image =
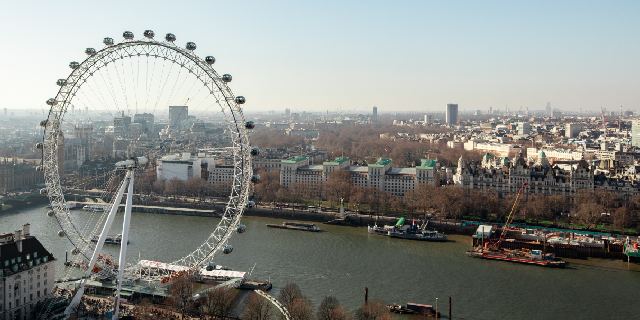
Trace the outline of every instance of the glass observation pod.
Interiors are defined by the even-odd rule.
[[[58,86],[62,86],[66,85],[67,81],[66,79],[58,79],[56,82],[56,83]]]
[[[258,175],[253,175],[251,178],[251,182],[255,184],[259,183],[260,181],[260,176]]]
[[[235,99],[235,102],[238,104],[244,104],[246,101],[245,97],[241,96],[237,96]]]
[[[187,42],[186,46],[186,50],[187,49],[192,51],[196,49],[196,44],[193,42]]]
[[[229,74],[225,74],[222,76],[222,80],[227,83],[232,81],[232,76]]]
[[[123,34],[123,37],[128,40],[133,39],[134,37],[134,36],[133,32],[129,31],[125,31]]]
[[[225,254],[229,254],[233,251],[233,247],[229,245],[227,246],[223,249],[223,253]]]
[[[41,195],[45,195],[49,193],[48,192],[46,188],[42,188],[44,189],[40,189],[40,191],[39,191]]]
[[[63,230],[59,230],[61,231],[58,231],[58,236],[61,237],[67,236],[66,235],[66,234]]]
[[[246,226],[244,225],[239,225],[237,228],[237,233],[244,233],[246,230]]]
[[[96,50],[93,48],[86,48],[85,53],[88,55],[92,55],[96,54]]]
[[[143,35],[147,38],[152,39],[154,38],[155,34],[152,30],[145,30]]]
[[[250,154],[253,156],[258,156],[260,153],[260,149],[256,147],[255,147],[251,149]]]
[[[209,64],[210,65],[214,64],[216,61],[216,59],[212,56],[208,56],[206,57],[205,58],[205,62]]]
[[[78,68],[80,64],[78,62],[74,61],[72,62],[70,62],[69,67],[72,69],[76,69]]]
[[[47,100],[46,103],[48,105],[52,106],[56,104],[56,102],[54,98],[51,98]]]
[[[53,210],[49,210],[47,213],[48,216],[51,217],[55,215],[55,211]]]
[[[42,149],[44,148],[44,144],[41,142],[38,143],[36,143],[35,146],[37,149]],[[41,125],[42,127],[42,123],[41,121]],[[46,123],[46,120],[42,120],[45,121]]]
[[[37,172],[41,172],[45,171],[44,168],[44,166],[37,166],[36,169]]]
[[[109,37],[106,37],[103,39],[103,43],[108,46],[110,46],[114,44],[114,40],[113,39]]]
[[[247,121],[245,124],[245,128],[248,129],[254,129],[255,127],[255,123],[252,121]]]
[[[43,120],[40,122],[40,126],[42,127],[46,127],[48,124],[48,120]],[[36,147],[38,147],[38,144],[36,144]]]
[[[171,33],[167,33],[165,36],[165,40],[169,42],[174,42],[176,40],[176,36],[175,35]]]

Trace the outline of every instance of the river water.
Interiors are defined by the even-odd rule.
[[[452,313],[454,318],[467,319],[640,319],[640,265],[614,260],[595,259],[583,260],[564,259],[569,263],[567,269],[554,269],[469,258],[464,254],[471,246],[471,238],[467,236],[449,235],[451,242],[441,243],[409,241],[368,234],[365,227],[349,227],[318,224],[326,232],[316,233],[267,228],[266,223],[281,223],[285,220],[259,217],[244,217],[243,222],[247,227],[246,233],[234,235],[229,243],[235,248],[230,255],[218,254],[216,263],[241,271],[248,271],[256,264],[252,278],[273,281],[276,290],[288,282],[297,284],[317,307],[326,295],[336,296],[341,304],[352,310],[358,309],[364,299],[364,288],[369,287],[369,300],[379,300],[385,304],[414,302],[434,305],[438,297],[440,310],[445,316],[448,312],[448,297],[452,297]],[[212,218],[133,213],[131,225],[127,262],[135,262],[139,258],[164,262],[177,260],[200,245],[212,231],[220,219]],[[43,206],[0,212],[0,232],[10,232],[26,223],[31,223],[31,231],[57,259],[57,276],[61,277],[66,273],[62,264],[66,252],[70,252],[72,248],[67,239],[56,236],[59,228],[55,219],[47,216]],[[118,214],[110,234],[118,234],[122,227],[122,215]],[[118,246],[105,245],[106,250],[117,256]]]

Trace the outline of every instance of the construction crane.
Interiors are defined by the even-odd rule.
[[[515,216],[515,213],[517,210],[518,205],[525,191],[526,187],[529,183],[523,183],[518,192],[512,208],[502,229],[502,232],[498,241],[494,245],[496,250],[500,249],[501,245],[507,234],[507,231]]]

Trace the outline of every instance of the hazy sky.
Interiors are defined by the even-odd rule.
[[[130,30],[140,39],[145,29],[153,29],[159,37],[168,32],[176,34],[180,46],[191,40],[198,45],[196,53],[203,57],[211,54],[218,59],[214,67],[219,73],[233,74],[232,91],[247,98],[246,110],[251,112],[272,110],[323,111],[339,108],[368,113],[375,104],[380,112],[444,110],[446,103],[458,103],[461,110],[528,107],[532,110],[544,108],[547,101],[561,110],[596,109],[602,106],[611,110],[638,109],[640,103],[640,1],[292,1],[7,1],[0,12],[2,73],[1,81],[2,107],[46,109],[45,101],[57,93],[56,79],[68,77],[70,61],[83,61],[85,47],[103,48],[102,37],[110,36],[119,42],[123,31]]]

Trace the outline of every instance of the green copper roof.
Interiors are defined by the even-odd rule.
[[[485,158],[491,158],[491,156],[488,152],[482,157]]]
[[[289,160],[282,160],[281,163],[287,163],[291,164],[306,160],[309,159],[307,158],[309,157],[299,156]]]
[[[388,165],[391,163],[392,159],[383,158],[379,158],[377,162],[374,164],[370,164],[367,166],[372,167],[383,167]]]
[[[341,164],[349,160],[349,158],[343,157],[337,157],[339,158],[335,158],[334,161],[326,162],[323,163],[323,165],[336,165],[336,166]]]
[[[423,169],[431,169],[435,168],[436,164],[436,161],[431,159],[422,159],[421,161],[421,165],[416,168]]]
[[[503,163],[507,163],[511,161],[506,157],[505,156],[502,160]]]
[[[539,156],[540,157],[546,157],[546,153],[545,155],[544,151],[540,151]]]

